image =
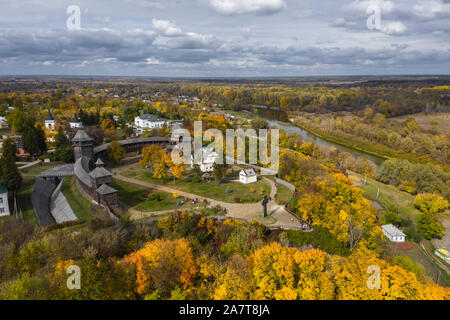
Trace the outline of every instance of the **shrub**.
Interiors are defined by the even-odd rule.
[[[434,214],[442,212],[449,207],[449,202],[441,196],[435,194],[423,193],[425,194],[420,194],[416,196],[414,204],[417,209],[426,214]]]
[[[112,224],[111,222],[105,221],[99,218],[96,217],[92,219],[89,224],[89,229],[91,229],[93,231],[97,231],[111,226]]]
[[[321,227],[315,226],[313,231],[308,233],[298,230],[288,230],[288,236],[289,242],[293,245],[297,247],[301,247],[311,245],[315,248],[320,249],[330,254],[338,254],[344,256],[349,255],[350,251],[348,247],[343,243],[339,241],[326,229]]]
[[[380,219],[380,223],[384,225],[387,224],[392,224],[397,226],[398,228],[401,224],[401,222],[402,220],[399,214],[395,211],[389,211]]]
[[[400,267],[404,269],[412,272],[416,274],[417,278],[421,281],[425,280],[424,279],[425,270],[420,265],[416,264],[412,261],[410,257],[406,256],[397,256],[393,258],[392,263],[392,264]]]

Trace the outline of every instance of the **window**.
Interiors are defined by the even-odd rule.
[[[0,204],[4,203],[3,202],[3,198],[0,197]]]
[[[5,209],[4,208],[0,208],[0,213],[5,213]]]

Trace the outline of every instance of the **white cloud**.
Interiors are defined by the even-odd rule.
[[[394,9],[394,5],[391,1],[381,0],[355,0],[347,7],[351,10],[366,12],[369,7],[374,5],[378,6],[383,13],[387,13],[392,11]]]
[[[440,0],[433,0],[429,1],[421,1],[413,6],[414,13],[419,17],[421,18],[430,19],[435,18],[438,14],[445,15],[449,15],[450,13],[450,4],[448,3],[444,3]]]
[[[276,13],[282,10],[287,6],[284,0],[210,0],[210,3],[213,9],[217,12],[224,15],[229,15],[254,14],[271,14]]]
[[[160,32],[165,36],[170,37],[175,36],[179,36],[183,35],[183,33],[181,29],[176,26],[176,24],[168,20],[164,20],[152,19],[152,24],[155,29]]]
[[[402,22],[396,21],[383,21],[382,26],[381,24],[381,29],[380,31],[386,34],[392,35],[390,34],[400,34],[404,33],[407,29],[407,28]]]
[[[157,65],[161,63],[156,59],[152,58],[147,58],[145,64],[150,65]]]

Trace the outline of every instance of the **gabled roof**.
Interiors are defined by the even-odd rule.
[[[92,138],[87,134],[85,130],[78,130],[76,134],[72,140],[72,142],[92,142],[93,140],[93,138]]]
[[[144,120],[152,122],[159,122],[166,121],[166,119],[164,119],[160,118],[155,115],[151,114],[145,114],[137,117],[141,119],[142,120]]]
[[[111,176],[113,175],[107,170],[103,167],[98,167],[93,170],[93,171],[89,173],[89,176],[95,179],[95,178],[99,178]]]
[[[257,175],[256,174],[254,170],[252,169],[249,169],[245,170],[241,170],[240,175],[244,175],[248,177],[253,176]]]
[[[113,193],[117,193],[118,191],[111,187],[105,184],[102,185],[102,186],[97,189],[97,192],[102,195],[113,194]]]
[[[104,164],[104,163],[99,157],[95,163],[96,166],[103,166]]]
[[[401,236],[406,237],[406,235],[400,230],[393,225],[391,224],[387,225],[382,226],[382,229],[390,235],[393,236]]]

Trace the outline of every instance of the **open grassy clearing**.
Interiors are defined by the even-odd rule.
[[[76,182],[76,177],[66,177],[63,182],[61,190],[69,203],[72,209],[78,218],[82,220],[87,222],[91,221],[94,216],[91,209],[91,202],[84,197],[80,192],[77,187]]]
[[[397,208],[401,216],[405,218],[410,218],[415,224],[415,219],[420,213],[414,206],[415,197],[408,193],[399,190],[394,186],[388,185],[368,178],[365,185],[364,182],[364,178],[360,175],[352,172],[348,175],[351,181],[364,191],[364,196],[369,199],[378,202],[386,209],[393,208]],[[379,196],[377,199],[378,188],[379,190]]]
[[[277,184],[277,192],[275,198],[275,200],[278,204],[283,205],[290,201],[294,193],[293,191],[281,184]]]
[[[412,243],[412,250],[401,250],[393,243],[389,241],[386,251],[388,260],[396,256],[407,256],[412,259],[415,263],[421,265],[425,270],[425,275],[432,279],[435,283],[439,278],[439,285],[444,286],[450,286],[450,277],[442,270],[436,265],[429,260],[426,255],[420,247],[416,244]]]
[[[261,178],[258,182],[246,185],[236,182],[227,181],[217,185],[215,181],[207,183],[202,181],[198,182],[194,182],[192,173],[187,171],[181,179],[176,180],[175,185],[172,176],[161,180],[153,178],[149,169],[143,169],[138,165],[132,165],[120,171],[122,175],[128,177],[133,178],[152,183],[159,184],[163,183],[173,188],[178,190],[195,194],[201,197],[206,197],[220,201],[231,203],[253,203],[261,201],[262,194],[270,195],[271,188],[270,183]]]
[[[38,223],[31,201],[31,195],[33,187],[35,180],[34,178],[30,178],[24,177],[22,187],[18,193],[17,198],[17,202],[20,207],[22,211],[23,219],[30,222],[37,224]],[[9,198],[9,205],[11,214],[13,213],[14,207],[14,200],[11,195]]]
[[[182,208],[186,206],[186,204],[182,207],[178,207],[177,204],[180,199],[181,198],[175,199],[172,194],[166,193],[125,182],[117,180],[114,181],[112,186],[118,191],[119,200],[136,210],[144,212],[154,212]],[[145,194],[151,194],[150,198],[142,196]]]
[[[392,118],[394,120],[405,121],[408,117],[412,117],[415,119],[419,126],[427,130],[431,130],[439,132],[446,134],[450,134],[450,113],[437,113],[429,114],[419,113],[414,115],[403,116]]]

